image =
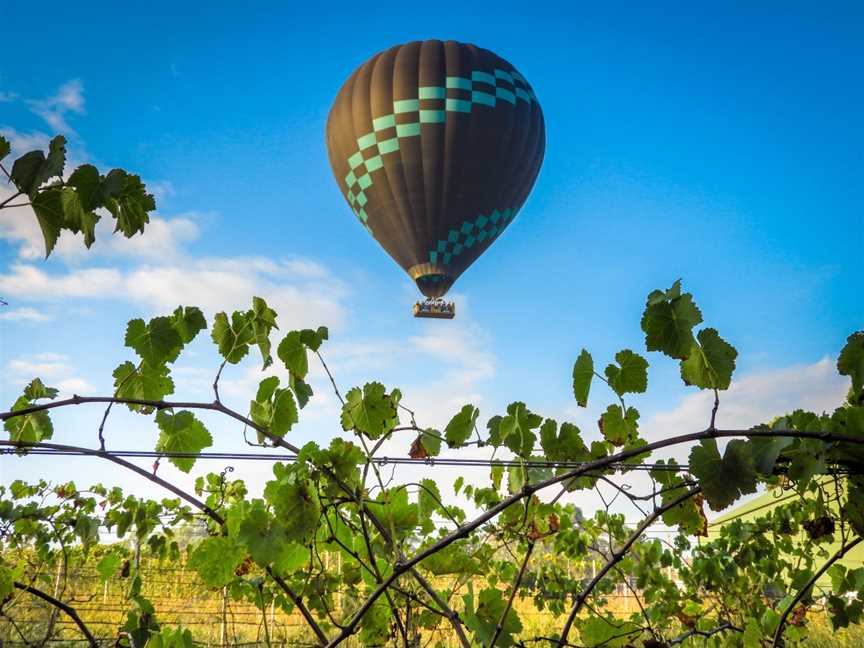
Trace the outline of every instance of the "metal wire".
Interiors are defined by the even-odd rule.
[[[65,450],[37,447],[24,449],[14,448],[2,448],[0,454],[11,455],[19,454],[57,456],[109,456],[127,458],[185,458],[211,460],[269,461],[293,462],[297,460],[297,454],[206,452],[197,453],[179,452],[163,452],[139,450],[121,450],[101,452]],[[465,466],[488,467],[494,466],[536,468],[580,468],[589,464],[584,462],[507,459],[467,459],[431,457],[421,458],[381,456],[372,458],[371,462],[381,466],[390,464],[424,466]],[[659,470],[679,472],[690,470],[687,465],[672,465],[653,463],[629,464],[612,464],[612,468],[631,470]]]

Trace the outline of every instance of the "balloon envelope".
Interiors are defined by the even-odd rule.
[[[355,71],[340,89],[328,118],[326,137],[331,168],[342,191],[358,220],[414,281],[426,297],[442,297],[454,282],[510,224],[526,200],[539,171],[545,148],[545,131],[542,111],[530,85],[511,64],[486,49],[450,41],[431,40],[395,46],[374,56]]]

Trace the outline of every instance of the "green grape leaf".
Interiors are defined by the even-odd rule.
[[[307,348],[302,339],[302,332],[298,330],[289,332],[280,343],[277,350],[277,354],[291,373],[302,379],[306,377],[309,368],[308,363]]]
[[[490,478],[493,488],[497,491],[500,489],[505,467],[496,459],[490,467]]]
[[[254,342],[258,347],[262,357],[264,370],[273,363],[271,352],[271,344],[269,338],[270,334],[273,329],[278,329],[276,322],[277,315],[275,311],[267,306],[266,301],[257,296],[253,298],[253,307],[249,315],[249,320],[252,327],[253,337]]]
[[[286,467],[277,463],[272,470],[277,479],[267,482],[264,492],[265,498],[273,507],[275,516],[281,523],[286,538],[292,541],[306,543],[317,527],[321,510],[317,495],[306,473],[299,470],[299,466]]]
[[[579,621],[578,626],[582,643],[586,646],[591,647],[618,648],[628,645],[642,632],[641,628],[633,622],[612,618],[590,615]]]
[[[451,418],[446,427],[444,433],[445,439],[449,447],[454,448],[460,447],[469,439],[473,432],[480,410],[472,405],[466,405],[461,408],[460,412]]]
[[[203,582],[211,588],[221,588],[233,581],[236,577],[234,572],[243,562],[246,556],[245,551],[230,538],[222,536],[208,537],[200,542],[189,555],[188,566],[197,572]]]
[[[203,449],[212,445],[213,441],[212,437],[203,424],[190,411],[182,410],[173,415],[164,410],[160,410],[155,417],[160,433],[156,446],[156,452],[171,452],[197,454]],[[189,473],[195,461],[195,457],[172,457],[168,459],[181,471]]]
[[[155,317],[146,325],[142,319],[134,319],[128,322],[125,338],[125,345],[131,348],[149,365],[154,367],[176,360],[183,346],[183,342],[172,318],[168,317]]]
[[[703,439],[700,444],[691,450],[689,462],[692,474],[699,480],[706,500],[713,511],[722,511],[741,496],[756,491],[756,470],[753,457],[746,442],[742,440],[734,440],[729,442],[721,459],[715,439]]]
[[[289,385],[294,391],[298,404],[301,409],[304,408],[309,401],[313,394],[312,387],[302,379],[293,374],[289,374]]]
[[[716,330],[712,328],[705,328],[697,334],[698,344],[694,344],[687,359],[681,362],[681,377],[685,384],[697,386],[702,389],[714,389],[723,390],[728,389],[735,366],[737,351],[720,337]]]
[[[423,561],[423,566],[436,576],[451,574],[476,575],[483,575],[484,571],[479,562],[469,552],[469,547],[465,541],[456,541],[435,554],[431,555]]]
[[[149,221],[148,212],[155,210],[155,202],[152,195],[148,194],[139,176],[128,173],[120,169],[112,169],[105,177],[103,181],[103,197],[104,205],[116,220],[115,232],[121,232],[128,238],[139,232],[143,232],[145,226]]]
[[[418,506],[409,502],[407,489],[398,487],[379,494],[375,502],[368,505],[370,511],[382,521],[387,529],[394,529],[398,540],[409,537],[414,529],[418,526],[419,522]]]
[[[390,609],[385,603],[375,602],[362,618],[360,622],[359,643],[363,646],[384,646],[390,644],[391,632],[390,628],[391,614]]]
[[[859,476],[854,476],[849,478],[849,482],[846,502],[843,507],[843,512],[852,527],[859,536],[864,535],[864,480]]]
[[[423,459],[436,456],[440,453],[441,443],[441,436],[439,431],[430,428],[426,430],[419,432],[412,444],[409,451],[409,457],[417,459]]]
[[[533,413],[521,402],[514,402],[507,406],[507,415],[496,420],[495,430],[490,429],[490,441],[495,445],[502,443],[518,456],[525,458],[531,457],[536,439],[535,431],[543,421],[542,417]]]
[[[101,177],[95,166],[89,164],[85,164],[78,167],[70,176],[67,182],[67,187],[74,189],[80,208],[86,212],[91,212],[102,205],[102,196]]]
[[[618,366],[611,364],[606,367],[605,372],[608,382],[613,391],[620,396],[626,393],[644,393],[647,388],[647,374],[648,362],[641,356],[628,349],[617,352],[615,357]]]
[[[50,439],[53,435],[53,426],[48,411],[37,411],[29,414],[7,419],[4,423],[4,428],[10,435],[10,440],[32,443],[38,442],[46,439]],[[52,401],[59,393],[57,389],[48,387],[39,378],[35,378],[23,389],[23,395],[16,400],[11,409],[17,411],[31,407],[39,400],[47,399]]]
[[[8,140],[0,134],[0,160],[4,159],[11,151],[11,146]]]
[[[697,494],[665,512],[662,516],[663,522],[668,526],[677,527],[680,531],[689,535],[708,536],[708,522],[703,509],[703,497]],[[679,475],[677,462],[673,459],[667,461],[659,460],[656,467],[650,471],[651,476],[657,483],[661,491],[661,504],[665,506],[686,493],[688,488],[684,481]]]
[[[35,194],[31,199],[31,205],[42,233],[45,245],[47,258],[55,246],[65,222],[61,195],[62,191],[58,188],[49,188]]]
[[[641,321],[641,327],[646,336],[646,348],[650,351],[660,351],[670,357],[683,360],[689,356],[694,342],[692,328],[702,322],[702,314],[695,304],[690,293],[680,294],[680,280],[675,282],[671,288],[664,292],[656,290],[649,294]]]
[[[365,384],[362,390],[356,386],[348,392],[342,410],[341,420],[344,431],[353,430],[372,439],[376,439],[389,432],[398,422],[398,414],[397,407],[401,394],[396,390],[391,394],[386,394],[384,385],[375,382]]]
[[[323,342],[329,338],[329,331],[327,327],[321,326],[315,330],[309,329],[304,329],[300,331],[302,343],[312,351],[317,352]]]
[[[34,378],[24,389],[23,394],[28,400],[33,401],[44,399],[53,400],[59,394],[59,390],[45,386],[40,378]]]
[[[35,150],[26,153],[14,161],[10,174],[10,178],[20,192],[30,195],[32,199],[34,193],[44,181],[41,177],[40,171],[45,163],[46,160],[44,152],[40,150]]]
[[[639,413],[634,407],[628,407],[625,413],[619,405],[609,405],[607,409],[601,416],[599,423],[600,429],[605,439],[616,446],[624,445],[635,440],[638,434],[638,425]]]
[[[292,393],[289,389],[278,389],[279,381],[278,377],[272,376],[261,381],[256,395],[256,399],[250,402],[250,412],[253,422],[265,428],[278,437],[284,436],[299,419],[297,406]],[[259,433],[259,441],[264,440]]]
[[[851,334],[847,339],[847,343],[841,351],[837,361],[838,372],[842,375],[851,377],[852,383],[852,387],[855,392],[859,392],[864,390],[864,330]]]
[[[501,631],[494,646],[504,648],[515,645],[515,637],[522,629],[522,624],[516,611],[513,607],[508,608],[506,600],[501,591],[493,587],[480,590],[475,608],[473,588],[469,588],[469,593],[463,596],[464,608],[463,617],[467,628],[473,633],[476,643],[482,646],[491,644],[499,622],[506,611]]]
[[[789,477],[801,483],[805,483],[815,476],[827,472],[827,456],[830,446],[817,439],[798,439],[795,448],[786,452],[791,460],[788,471]]]
[[[4,564],[0,563],[0,599],[5,601],[14,590],[14,584],[15,578],[12,570]],[[0,145],[2,145],[5,140],[0,139]],[[0,153],[2,153],[2,146],[0,146]],[[0,159],[2,159],[3,155],[0,155]]]
[[[47,411],[39,411],[7,419],[4,423],[4,429],[10,434],[10,440],[18,442],[35,443],[51,438],[53,434],[53,425]],[[31,407],[33,403],[23,395],[16,400],[11,409],[13,412]]]
[[[263,501],[255,498],[235,514],[235,536],[237,541],[245,547],[256,563],[263,566],[268,565],[278,560],[282,543],[278,542],[282,531],[280,525],[266,509]]]
[[[172,323],[183,344],[187,344],[193,341],[199,332],[207,328],[206,320],[201,310],[196,307],[185,307],[179,306],[174,312],[172,318]]]
[[[540,429],[541,446],[548,460],[555,461],[587,461],[591,458],[589,451],[581,437],[580,429],[575,425],[565,422],[561,424],[559,432],[557,423],[552,419],[546,419]]]
[[[221,356],[230,364],[237,364],[248,353],[249,345],[253,340],[254,336],[248,315],[240,311],[235,311],[232,315],[230,323],[226,314],[222,312],[216,314],[211,332],[211,338],[216,345]]]
[[[443,502],[440,491],[435,481],[427,478],[420,481],[420,487],[418,491],[418,509],[419,519],[424,521],[431,520],[432,516],[441,509],[441,502]]]
[[[127,361],[118,366],[113,372],[115,392],[116,397],[123,399],[148,400],[159,401],[174,391],[174,385],[167,366],[161,365],[154,368],[143,361],[138,368],[131,362]],[[130,410],[148,414],[153,411],[153,407],[133,404],[127,404]]]
[[[110,581],[114,576],[120,567],[123,561],[119,555],[113,552],[111,552],[106,554],[96,565],[96,569],[102,580],[104,582]]]
[[[755,437],[750,440],[751,452],[756,470],[763,475],[771,475],[777,460],[783,450],[791,445],[794,440],[790,437]]]
[[[100,218],[95,212],[87,210],[82,206],[80,193],[69,186],[60,189],[60,203],[63,219],[63,226],[73,232],[78,233],[83,233],[85,246],[89,249],[95,240],[95,227]]]
[[[573,391],[578,405],[582,407],[586,407],[594,372],[593,358],[589,352],[583,348],[574,365],[572,377],[573,377]]]
[[[191,631],[178,626],[174,628],[163,627],[151,633],[143,648],[194,648],[195,644],[193,640]]]
[[[34,189],[53,177],[62,177],[66,158],[66,138],[61,135],[56,135],[49,143],[49,152],[36,177]]]

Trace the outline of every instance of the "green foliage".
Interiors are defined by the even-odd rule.
[[[495,588],[485,588],[478,593],[475,607],[474,593],[470,590],[463,598],[465,609],[464,617],[466,626],[474,635],[477,644],[485,646],[490,644],[496,631],[497,626],[503,615],[507,613],[503,620],[502,629],[495,645],[505,647],[515,645],[514,637],[522,628],[522,624],[515,610],[506,607],[506,602],[500,591]]]
[[[261,381],[254,401],[250,401],[250,415],[253,422],[265,428],[272,434],[279,437],[284,436],[299,419],[297,406],[292,392],[288,389],[277,388],[280,382],[278,377],[272,376]],[[259,443],[264,440],[264,435],[259,432],[258,439]]]
[[[700,331],[697,335],[698,342],[693,345],[689,357],[681,363],[681,376],[685,384],[696,386],[703,389],[716,389],[723,390],[728,389],[735,366],[737,351],[720,337],[716,330],[712,328],[707,328]]]
[[[679,279],[666,291],[656,290],[649,294],[641,322],[641,326],[646,335],[646,347],[648,351],[659,351],[670,357],[683,360],[689,356],[694,343],[692,328],[703,321],[701,312],[695,304],[690,293],[681,293],[681,284]]]
[[[701,506],[701,496],[695,496],[664,512],[662,519],[667,526],[676,527],[685,534],[707,536],[707,519]],[[661,490],[661,505],[666,506],[685,494],[688,490],[688,486],[683,478],[677,472],[678,464],[673,458],[667,461],[661,460],[657,462],[657,467],[651,471],[651,476],[657,483]]]
[[[755,492],[757,483],[757,476],[752,454],[748,450],[746,442],[739,440],[730,441],[727,445],[722,459],[715,439],[704,439],[690,452],[690,466],[692,474],[699,479],[705,498],[712,510],[721,511],[743,495]]]
[[[225,586],[235,579],[235,572],[244,560],[246,556],[245,551],[235,543],[233,539],[223,536],[208,537],[197,545],[189,556],[188,565],[198,573],[204,583],[209,587],[218,588]]]
[[[579,622],[579,632],[584,646],[595,647],[605,646],[612,647],[620,647],[630,645],[632,640],[641,633],[641,628],[632,622],[622,622],[614,617],[606,616],[591,616]]]
[[[174,392],[174,384],[169,375],[169,368],[164,365],[153,367],[143,361],[137,366],[127,360],[113,371],[115,394],[117,398],[156,401],[160,401],[166,396]],[[144,405],[128,404],[129,409],[146,414],[153,412],[153,407]]]
[[[605,370],[605,374],[609,385],[616,394],[620,396],[626,393],[644,393],[647,388],[647,374],[648,362],[642,356],[626,349],[617,353],[615,358],[618,365],[609,364]],[[587,401],[587,389],[585,399]]]
[[[625,413],[619,405],[613,403],[600,417],[600,429],[605,439],[614,446],[623,446],[636,440],[637,436],[639,413],[635,408],[628,407]]]
[[[573,391],[578,405],[582,407],[587,406],[587,402],[594,373],[593,359],[590,353],[583,348],[575,363],[572,374],[573,380]]]
[[[365,384],[362,390],[358,387],[352,388],[346,395],[341,417],[342,428],[346,431],[352,430],[371,439],[377,439],[391,431],[398,422],[398,413],[397,408],[401,398],[400,390],[394,390],[388,394],[382,384],[375,382]]]
[[[16,611],[12,581],[40,583],[50,589],[66,561],[81,561],[107,583],[124,585],[125,618],[119,625],[123,645],[189,646],[194,638],[186,629],[172,627],[146,595],[146,575],[136,569],[129,543],[160,564],[186,564],[203,587],[263,614],[294,614],[299,606],[329,642],[358,641],[364,645],[423,645],[450,636],[440,600],[454,607],[475,645],[530,645],[558,637],[561,621],[603,562],[614,564],[586,597],[565,645],[622,646],[700,645],[713,632],[706,645],[757,647],[774,632],[783,610],[843,542],[864,535],[864,445],[864,409],[854,393],[831,414],[795,410],[728,441],[721,455],[717,439],[728,434],[714,429],[694,434],[688,468],[672,460],[652,459],[651,486],[641,492],[631,474],[649,455],[639,434],[639,412],[623,398],[647,391],[647,360],[631,349],[619,351],[600,377],[585,349],[574,364],[573,389],[578,406],[586,406],[595,374],[616,397],[600,416],[599,428],[584,438],[576,425],[543,416],[518,400],[480,426],[478,408],[465,404],[441,431],[414,422],[399,428],[402,393],[372,381],[349,391],[339,417],[346,434],[296,447],[281,438],[296,426],[309,398],[310,353],[318,354],[329,334],[326,328],[287,331],[275,350],[289,377],[263,376],[249,402],[248,419],[219,400],[178,404],[162,401],[175,390],[169,369],[207,324],[200,309],[182,306],[169,315],[129,322],[124,340],[137,356],[114,369],[115,394],[136,411],[152,416],[159,433],[155,448],[185,473],[200,467],[195,458],[214,442],[195,409],[263,430],[257,440],[287,453],[263,488],[248,487],[226,471],[195,476],[194,496],[157,501],[130,496],[117,487],[15,482],[0,486],[0,592],[5,616]],[[647,350],[659,350],[678,361],[683,383],[714,391],[729,387],[738,352],[712,328],[694,329],[703,316],[677,281],[669,290],[651,292],[642,321]],[[831,567],[831,588],[820,582],[791,613],[784,635],[790,647],[805,640],[822,605],[835,629],[860,623],[864,606],[864,568]],[[223,361],[214,382],[257,347],[265,369],[273,362],[271,340],[278,315],[257,297],[249,310],[217,314],[209,332]],[[453,450],[475,445],[490,461],[487,469],[461,468],[452,490],[467,506],[462,510],[431,473],[391,472],[385,454],[393,447],[434,465],[444,442]],[[49,439],[54,430],[45,405],[59,394],[36,378],[2,417],[10,438],[33,441]],[[709,537],[704,504],[719,512],[758,488],[778,492],[784,493],[778,506],[712,526]],[[855,333],[839,356],[838,370],[861,388],[861,337]],[[633,539],[634,520],[666,506],[661,521],[675,530],[668,535]],[[83,210],[100,181],[96,171],[81,167],[72,200]],[[588,517],[576,506],[586,500],[574,491],[593,487],[618,494]],[[631,587],[639,604],[622,613],[615,592]],[[21,179],[43,161],[34,156],[19,167]],[[110,547],[99,545],[102,527],[121,541]],[[400,567],[420,552],[431,552],[407,571]],[[266,624],[264,639],[273,643],[289,639],[266,635],[279,626]],[[352,618],[366,601],[369,609],[355,625]],[[742,630],[714,632],[728,621]],[[628,497],[639,509],[617,510]],[[135,227],[135,214],[129,212],[123,226]],[[168,479],[155,465],[154,481]],[[386,594],[368,601],[385,583]],[[692,425],[698,431],[712,412]],[[852,473],[837,478],[835,466]],[[555,487],[536,488],[555,477]],[[297,643],[313,643],[312,632]]]
[[[225,312],[217,313],[211,333],[211,338],[217,346],[219,353],[227,363],[236,364],[246,356],[252,343],[258,347],[262,358],[264,370],[273,363],[269,336],[273,330],[278,329],[275,311],[270,308],[261,297],[253,297],[251,310],[244,311],[234,311],[229,318]]]
[[[839,355],[837,363],[838,372],[842,375],[849,376],[852,381],[852,388],[854,392],[861,392],[864,388],[864,331],[860,331],[848,336],[846,344]]]
[[[42,410],[6,419],[4,423],[4,429],[10,434],[10,440],[18,442],[34,443],[49,439],[53,436],[53,425],[47,411]],[[35,378],[25,387],[23,395],[16,400],[11,409],[12,413],[33,407],[40,400],[46,399],[53,400],[59,392],[52,388],[47,388],[39,378]]]
[[[469,439],[474,431],[479,414],[479,410],[475,407],[471,405],[466,405],[450,420],[445,429],[445,438],[449,447],[454,448],[459,448]]]
[[[155,317],[147,324],[141,319],[133,319],[128,323],[125,338],[125,345],[133,349],[143,361],[152,366],[158,366],[176,360],[183,346],[183,341],[175,325],[174,319],[169,317]]]
[[[514,402],[507,406],[507,415],[491,417],[487,425],[489,432],[489,441],[494,446],[504,445],[518,456],[526,459],[531,456],[537,437],[535,432],[542,422],[544,418],[531,412],[523,402]]]
[[[106,210],[116,219],[115,232],[122,232],[127,238],[144,231],[150,215],[156,208],[153,196],[148,193],[140,178],[121,169],[113,169],[103,176],[92,164],[81,165],[70,174],[68,180],[63,181],[66,159],[66,138],[59,134],[50,141],[47,153],[41,150],[28,151],[12,163],[9,178],[20,196],[26,196],[39,224],[45,244],[46,258],[50,254],[63,230],[83,234],[85,245],[89,248],[95,240],[95,226],[100,218],[99,210]],[[12,152],[8,141],[0,135],[0,160]],[[4,207],[15,206],[14,201]]]
[[[156,451],[171,453],[185,453],[193,456],[185,457],[171,457],[169,461],[182,471],[189,473],[195,462],[194,455],[199,453],[203,449],[211,446],[213,441],[212,437],[203,424],[189,411],[180,411],[175,414],[170,414],[165,410],[161,410],[156,414],[156,419],[160,432],[156,447]]]

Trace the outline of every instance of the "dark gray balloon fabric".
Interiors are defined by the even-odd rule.
[[[356,70],[340,89],[329,116],[326,137],[331,166],[338,184],[359,221],[415,282],[426,297],[442,297],[456,279],[485,251],[515,217],[529,195],[542,163],[545,146],[543,114],[530,85],[509,63],[486,49],[450,41],[431,40],[396,46],[374,56]]]

